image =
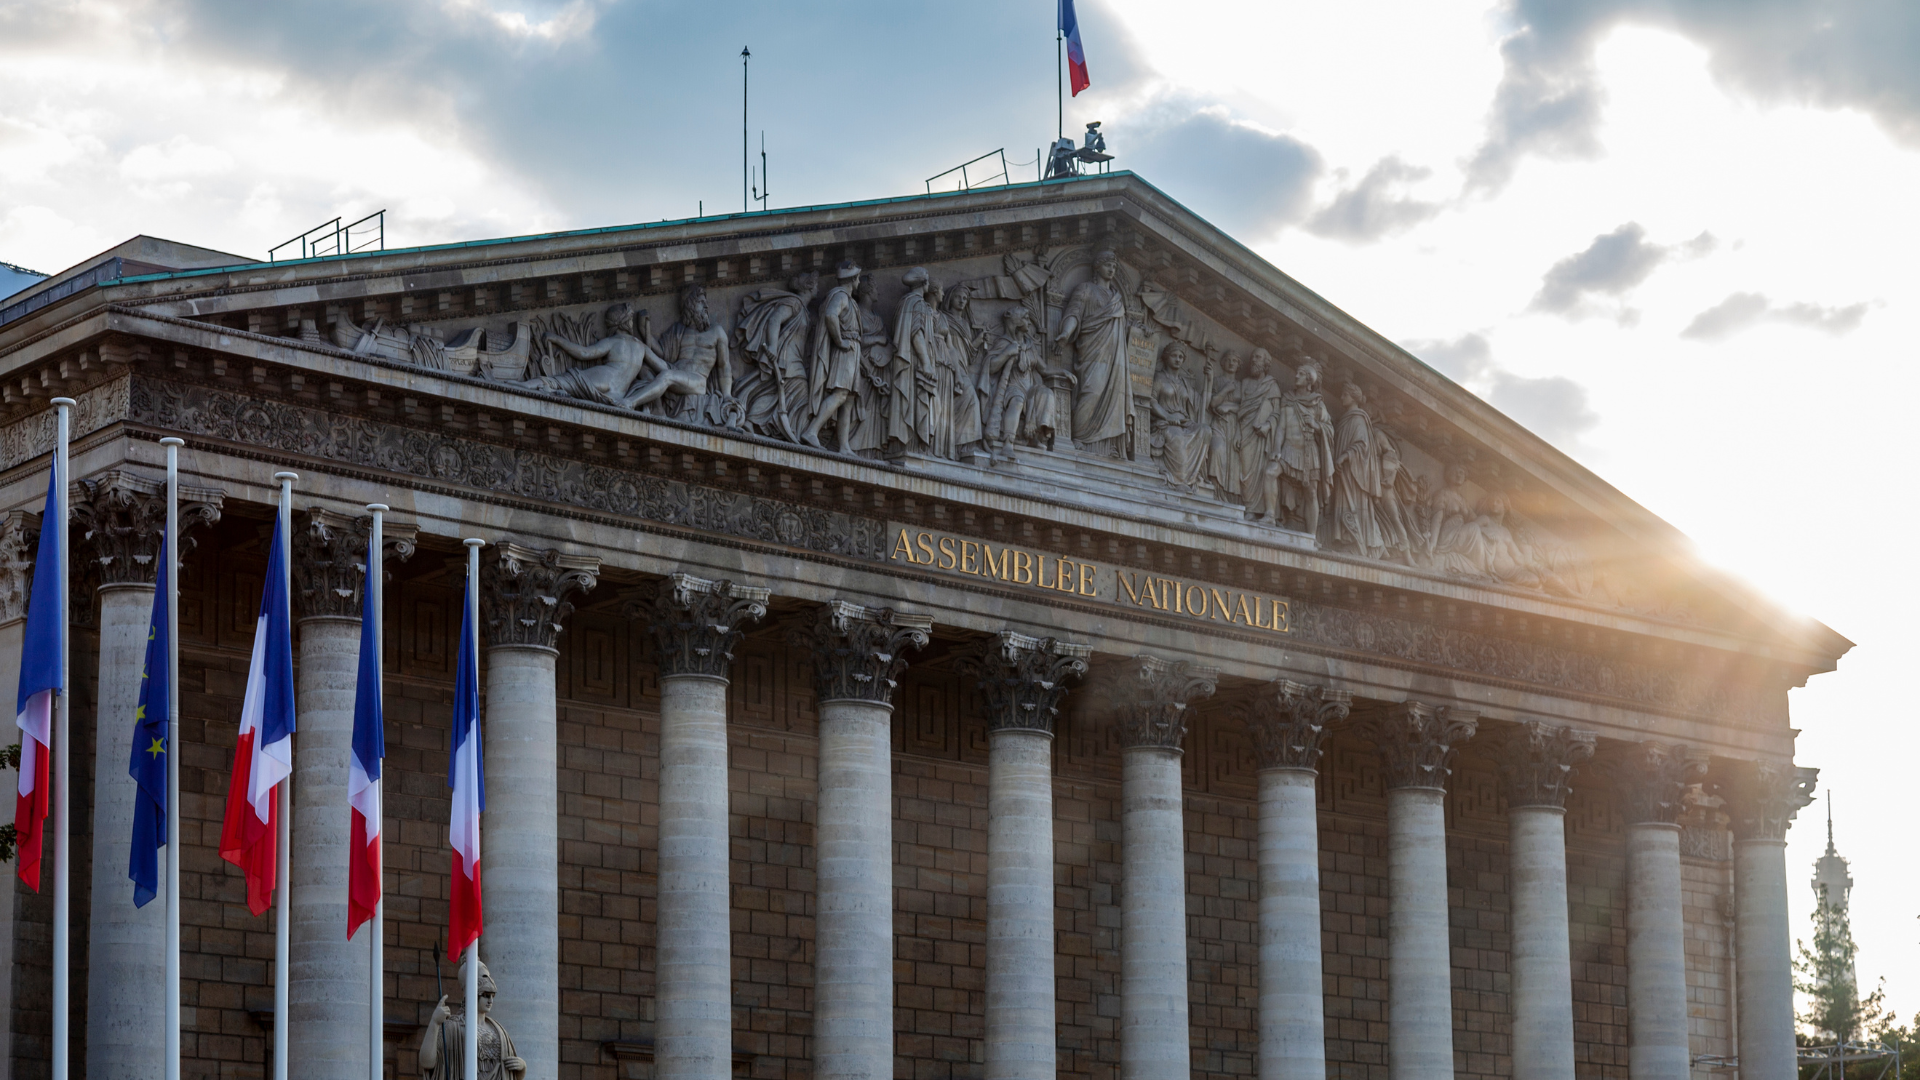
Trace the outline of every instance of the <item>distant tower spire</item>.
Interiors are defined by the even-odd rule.
[[[1828,840],[1825,854],[1816,861],[1812,883],[1817,895],[1824,889],[1826,903],[1838,911],[1843,912],[1847,910],[1850,890],[1853,883],[1850,876],[1848,860],[1838,855],[1833,836],[1832,809],[1831,793],[1828,793]]]

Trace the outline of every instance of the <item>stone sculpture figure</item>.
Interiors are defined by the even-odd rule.
[[[629,407],[645,409],[657,402],[667,415],[727,427],[740,426],[740,407],[733,397],[732,368],[725,329],[713,325],[704,288],[696,283],[684,287],[680,299],[680,317],[654,345],[663,367],[657,375],[629,395]]]
[[[853,292],[859,317],[862,360],[853,395],[852,430],[844,448],[845,452],[866,453],[878,451],[885,443],[885,409],[889,387],[885,377],[890,359],[889,341],[885,321],[874,309],[877,291],[872,274],[862,274]]]
[[[1374,433],[1378,448],[1378,464],[1381,493],[1375,508],[1375,518],[1387,553],[1397,556],[1410,565],[1418,563],[1424,554],[1424,542],[1415,512],[1417,493],[1416,485],[1400,454],[1398,438],[1385,425],[1375,424]]]
[[[985,441],[996,452],[1015,440],[1030,445],[1043,445],[1053,429],[1053,394],[1044,381],[1045,362],[1030,311],[1023,305],[1015,305],[1002,314],[1006,334],[988,351],[983,368],[983,386],[989,405],[985,419]]]
[[[1207,421],[1207,395],[1204,388],[1197,388],[1185,371],[1187,347],[1176,339],[1163,348],[1150,402],[1152,452],[1170,483],[1184,490],[1192,490],[1205,476],[1210,433]]]
[[[1321,372],[1318,363],[1304,359],[1296,368],[1293,391],[1281,397],[1277,451],[1276,502],[1270,509],[1263,503],[1261,513],[1285,527],[1317,535],[1321,507],[1330,500],[1334,468],[1333,450],[1335,430],[1332,418],[1320,394]]]
[[[896,312],[887,380],[890,396],[885,448],[889,454],[899,454],[921,449],[931,442],[927,408],[935,387],[932,350],[933,316],[926,295],[929,278],[924,268],[915,267],[906,272],[901,279],[908,289]]]
[[[1437,550],[1438,566],[1451,573],[1532,588],[1541,588],[1541,581],[1531,568],[1532,558],[1521,547],[1505,522],[1509,508],[1505,495],[1495,492],[1483,499],[1473,520],[1452,528]]]
[[[543,339],[578,361],[605,360],[595,366],[573,368],[555,375],[537,376],[518,385],[542,392],[555,393],[614,406],[635,407],[629,394],[632,383],[649,369],[667,370],[668,365],[652,347],[648,313],[638,312],[638,328],[634,309],[626,303],[617,303],[606,309],[605,320],[608,336],[592,344],[583,346],[543,330]]]
[[[1093,277],[1073,289],[1063,310],[1055,344],[1071,341],[1074,347],[1073,372],[1076,378],[1071,431],[1073,444],[1090,452],[1121,456],[1131,405],[1131,394],[1127,351],[1129,324],[1124,297],[1117,278],[1118,262],[1115,252],[1103,249],[1095,256]]]
[[[852,293],[863,271],[850,260],[842,262],[836,271],[837,283],[821,302],[815,329],[809,372],[808,408],[812,418],[801,435],[801,441],[818,448],[820,431],[828,422],[835,424],[839,452],[848,452],[854,423],[855,392],[860,381],[863,345],[861,313]]]
[[[463,990],[452,1004],[444,994],[439,1000],[422,1036],[418,1057],[421,1080],[464,1080],[465,1043],[467,1028]],[[481,1024],[478,1051],[478,1080],[522,1080],[527,1070],[527,1063],[517,1055],[511,1039],[501,1025],[489,1015],[498,990],[483,962],[478,971],[478,1000]],[[464,988],[464,962],[459,984]]]
[[[736,335],[747,369],[737,382],[748,428],[762,434],[778,436],[797,442],[805,426],[809,383],[807,349],[809,342],[810,308],[818,283],[818,275],[810,271],[791,279],[791,291],[768,288],[744,296]]]
[[[1467,469],[1456,462],[1445,469],[1445,485],[1428,497],[1426,509],[1426,544],[1429,558],[1435,557],[1439,551],[1452,545],[1455,533],[1471,523],[1475,515],[1474,504],[1466,495]]]
[[[980,398],[977,388],[980,376],[974,362],[980,335],[972,325],[970,317],[970,290],[962,286],[949,293],[931,292],[937,299],[928,306],[934,310],[933,354],[935,365],[937,409],[933,421],[937,455],[957,460],[969,446],[980,443],[983,436]]]
[[[1335,426],[1332,514],[1332,538],[1335,544],[1353,552],[1375,558],[1380,558],[1385,549],[1374,511],[1381,494],[1378,449],[1370,414],[1365,410],[1365,394],[1357,384],[1348,381],[1341,389],[1342,413]]]
[[[1210,431],[1207,458],[1207,475],[1221,501],[1238,503],[1244,501],[1240,460],[1237,450],[1241,404],[1239,372],[1241,362],[1237,354],[1229,352],[1222,358],[1220,375],[1212,382],[1208,408]]]
[[[1248,518],[1256,520],[1275,520],[1278,510],[1278,467],[1277,454],[1281,432],[1279,426],[1282,391],[1271,373],[1271,359],[1266,350],[1255,348],[1247,363],[1247,376],[1237,388],[1238,420],[1231,446],[1235,461],[1234,471],[1239,481],[1241,501],[1245,503]]]

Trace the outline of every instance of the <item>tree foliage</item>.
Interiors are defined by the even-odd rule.
[[[1815,1044],[1854,1043],[1885,1028],[1892,1019],[1883,1006],[1883,989],[1877,988],[1865,998],[1859,997],[1855,974],[1857,951],[1845,909],[1829,904],[1824,886],[1820,887],[1813,921],[1814,929],[1811,943],[1796,941],[1798,957],[1794,963],[1795,989],[1808,997],[1808,1007],[1797,1019],[1811,1030]]]

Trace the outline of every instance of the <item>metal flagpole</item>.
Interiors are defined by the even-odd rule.
[[[478,937],[468,946],[465,993],[466,1028],[464,1042],[464,1080],[478,1080],[478,1050],[481,1022],[478,1003]],[[473,626],[473,652],[470,658],[478,689],[480,624],[479,617],[477,580],[480,566],[480,550],[485,541],[468,538],[465,542],[469,552],[467,597],[469,625]],[[474,734],[478,734],[478,717]],[[476,865],[476,875],[481,871]]]
[[[60,687],[55,718],[53,795],[54,839],[53,991],[52,1016],[53,1037],[52,1080],[69,1080],[70,998],[70,775],[70,599],[68,526],[70,514],[70,429],[73,399],[62,397],[51,400],[58,413],[55,452],[57,514],[50,526],[58,529],[59,549],[57,587],[61,612]]]
[[[383,920],[384,892],[375,906],[370,921],[370,999],[369,1024],[370,1080],[384,1080],[383,1060],[384,1056]],[[371,637],[375,649],[374,672],[382,693],[384,689],[383,651],[383,601],[384,569],[383,515],[390,508],[383,504],[369,504],[367,508],[372,513],[371,548],[365,586],[368,590],[368,606],[373,625]],[[384,777],[373,779],[374,803],[384,815],[384,803],[381,797]],[[380,833],[384,849],[384,828]],[[368,823],[376,827],[382,823]]]
[[[748,68],[751,54],[749,49],[744,46],[741,55],[743,62],[742,134],[742,179],[743,213],[750,211],[748,174],[749,168],[748,123]]]
[[[291,787],[292,773],[280,782],[277,799],[276,876],[275,898],[276,920],[274,993],[274,1039],[272,1080],[288,1080],[288,998],[290,923],[290,851]],[[292,486],[299,476],[294,471],[274,473],[273,479],[280,484],[279,531],[286,548],[283,555],[283,595],[289,607],[287,625],[291,628],[291,546]]]
[[[1057,121],[1056,146],[1058,139],[1064,138],[1064,58],[1063,33],[1056,24],[1056,52],[1057,68],[1056,75]]]
[[[168,686],[166,750],[166,789],[165,950],[165,1080],[180,1080],[181,1042],[180,864],[181,860],[180,803],[178,756],[180,717],[179,707],[178,628],[179,521],[178,516],[178,451],[185,441],[174,436],[161,439],[167,458],[167,514],[164,557],[169,591],[167,599]]]

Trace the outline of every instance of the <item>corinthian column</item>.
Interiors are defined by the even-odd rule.
[[[1054,959],[1054,862],[1051,752],[1056,711],[1069,683],[1085,674],[1091,647],[1003,632],[960,661],[963,676],[974,679],[986,700],[989,735],[988,913],[986,991],[986,1075],[989,1080],[1052,1080],[1056,1075],[1056,1035]]]
[[[93,825],[92,896],[89,925],[87,1076],[121,1080],[159,1076],[163,1071],[163,1043],[157,1036],[164,1022],[165,942],[164,902],[158,899],[135,909],[128,872],[136,787],[129,770],[131,736],[143,672],[166,515],[165,483],[115,471],[74,484],[72,530],[78,541],[77,558],[92,563],[97,572],[100,617]],[[183,489],[180,510],[183,555],[189,526],[218,521],[220,494],[200,489]]]
[[[298,725],[294,758],[288,992],[290,1061],[299,1062],[302,1074],[317,1080],[356,1080],[367,1075],[368,952],[364,935],[356,944],[345,936],[348,916],[347,866],[352,814],[347,801],[364,582],[371,516],[354,518],[317,508],[306,513],[292,534],[292,574],[299,606],[299,664],[296,679]],[[414,527],[388,523],[383,530],[388,551],[405,560],[413,552]]]
[[[1185,710],[1190,702],[1214,693],[1217,672],[1209,667],[1142,656],[1127,663],[1117,677],[1118,719],[1123,751],[1122,823],[1121,1080],[1173,1080],[1190,1076],[1183,806],[1181,749],[1186,731]]]
[[[659,585],[653,601],[632,614],[644,615],[657,644],[661,693],[659,857],[655,1055],[655,1075],[663,1080],[727,1080],[732,1074],[729,832],[727,698],[732,653],[747,624],[764,618],[769,591],[675,573]]]
[[[500,992],[494,1014],[513,1037],[530,1077],[559,1076],[559,1005],[556,643],[564,618],[574,610],[567,597],[595,586],[600,560],[501,542],[482,555],[480,600],[487,641],[483,748],[488,797],[482,819],[485,935],[480,949]]]
[[[1797,811],[1811,802],[1819,770],[1793,767],[1790,763],[1732,762],[1721,785],[1733,818],[1735,924],[1737,967],[1736,1011],[1739,1018],[1737,1050],[1742,1080],[1793,1080],[1798,1075],[1793,1010],[1793,989],[1785,860],[1786,832]]]
[[[1564,809],[1573,766],[1592,757],[1597,734],[1525,720],[1498,748],[1497,758],[1505,785],[1510,824],[1509,858],[1512,929],[1513,1075],[1546,1080],[1573,1080],[1574,1046]]]
[[[1258,1066],[1260,1080],[1323,1080],[1326,1075],[1316,794],[1317,770],[1327,729],[1348,717],[1351,694],[1281,679],[1274,682],[1255,701],[1247,721],[1259,771],[1259,867],[1260,899],[1258,936],[1260,993]]]
[[[906,663],[902,650],[923,648],[929,639],[931,618],[835,601],[822,606],[812,623],[794,635],[795,643],[810,648],[814,658],[819,729],[816,861],[814,1075],[822,1080],[888,1080],[893,1074],[893,948],[891,758],[890,747],[891,694]]]
[[[1690,1059],[1678,818],[1683,811],[1686,791],[1704,770],[1706,758],[1684,746],[1647,741],[1636,746],[1617,764],[1627,824],[1627,887],[1629,1068],[1633,1080],[1688,1080]]]
[[[1405,701],[1369,717],[1363,730],[1379,749],[1388,790],[1389,932],[1389,1064],[1392,1080],[1451,1080],[1453,1074],[1450,943],[1446,865],[1445,786],[1457,745],[1472,737],[1477,727],[1477,711]]]

